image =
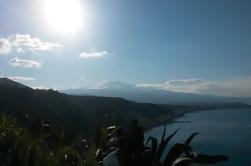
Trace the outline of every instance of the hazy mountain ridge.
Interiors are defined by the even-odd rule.
[[[189,105],[198,104],[219,103],[242,102],[242,103],[251,104],[251,98],[247,97],[226,97],[222,96],[204,95],[192,93],[175,92],[164,90],[152,88],[134,86],[133,84],[124,83],[119,81],[110,81],[112,82],[107,82],[102,85],[96,89],[84,89],[86,88],[78,89],[73,89],[63,90],[62,92],[69,94],[76,95],[80,95],[84,96],[85,95],[100,96],[115,97],[119,97],[138,102],[148,103],[161,104],[182,104]]]

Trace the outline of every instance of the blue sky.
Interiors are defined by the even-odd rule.
[[[231,87],[238,87],[246,85],[242,91],[250,91],[243,96],[251,96],[250,78],[251,74],[251,1],[247,0],[118,0],[75,0],[81,9],[80,28],[70,33],[66,32],[68,25],[64,22],[76,23],[71,21],[79,15],[74,15],[74,9],[62,8],[66,11],[61,16],[55,15],[62,6],[60,3],[56,4],[58,0],[47,2],[45,7],[56,11],[49,14],[47,9],[44,10],[43,1],[27,0],[1,0],[0,5],[0,76],[10,77],[32,87],[42,87],[62,89],[85,87],[95,87],[103,82],[111,80],[118,80],[134,84],[155,85],[161,85],[176,80],[195,80],[202,80],[207,83],[222,84],[232,82]],[[52,26],[48,25],[49,20],[43,16],[50,15],[57,20],[63,19],[63,23],[59,22]],[[55,1],[54,6],[49,3]],[[239,96],[244,95],[240,92]],[[65,13],[73,13],[67,15]],[[185,91],[181,89],[177,91]]]

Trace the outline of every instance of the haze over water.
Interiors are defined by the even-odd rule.
[[[194,132],[199,132],[200,134],[193,139],[192,146],[197,152],[213,155],[220,155],[218,154],[228,155],[229,161],[216,164],[218,166],[234,166],[238,165],[245,166],[251,165],[251,146],[250,142],[251,138],[251,109],[227,109],[225,110],[214,110],[192,113],[187,114],[183,117],[176,120],[180,122],[171,124],[167,126],[167,135],[171,133],[178,128],[180,128],[180,130],[176,136],[172,139],[169,145],[168,150],[172,144],[179,142],[184,142],[187,137]],[[159,126],[149,131],[145,134],[146,138],[150,135],[160,138],[162,134],[163,130],[163,126]],[[186,122],[187,123],[179,123],[181,122]]]

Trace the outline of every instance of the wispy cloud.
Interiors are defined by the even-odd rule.
[[[10,53],[11,51],[11,45],[8,39],[2,38],[0,38],[0,54],[5,55]]]
[[[218,95],[223,96],[236,96],[247,97],[251,97],[251,76],[240,76],[238,77],[234,77],[230,79],[224,80],[222,81],[208,82],[206,87],[204,88],[199,89],[199,92],[202,94]]]
[[[0,78],[6,78],[10,79],[14,81],[33,81],[36,79],[34,78],[28,77],[14,76],[10,77],[6,76],[0,76]]]
[[[31,87],[34,89],[46,90],[50,89],[49,88],[42,86],[38,86],[36,87]]]
[[[99,58],[104,56],[108,54],[108,52],[107,51],[103,51],[99,52],[91,50],[92,51],[83,52],[79,54],[79,58]]]
[[[177,92],[194,93],[209,95],[227,96],[250,97],[251,97],[251,76],[245,76],[240,77],[236,77],[229,79],[218,81],[211,81],[200,79],[194,78],[196,79],[186,79],[170,80],[163,83],[143,84],[139,84],[136,86],[140,87],[153,88],[160,89]]]
[[[31,60],[19,59],[18,57],[14,57],[16,58],[11,59],[9,63],[9,65],[14,66],[12,67],[17,67],[32,68],[38,68],[42,66],[41,63],[41,62]]]
[[[170,80],[163,83],[144,84],[139,84],[136,86],[140,87],[144,87],[160,89],[172,91],[179,92],[194,93],[198,93],[198,89],[202,87],[205,83],[202,79],[194,78],[192,79],[184,79]]]
[[[18,48],[22,48],[23,50],[34,51],[51,51],[60,48],[62,48],[62,45],[58,43],[48,42],[40,41],[42,40],[36,37],[32,37],[28,34],[23,35],[19,34],[15,34],[17,35],[10,37],[14,39],[13,40],[12,45]]]
[[[23,53],[27,51],[35,52],[48,51],[53,51],[57,49],[59,49],[63,47],[60,43],[49,42],[45,42],[40,39],[41,38],[36,37],[32,37],[28,34],[23,34],[25,35],[19,34],[14,34],[16,35],[12,35],[5,38],[1,38],[0,41],[0,54],[8,54],[12,52],[10,51],[14,49],[19,53]]]

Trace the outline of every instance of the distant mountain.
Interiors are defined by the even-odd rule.
[[[172,109],[162,106],[151,104],[143,104],[130,101],[120,98],[85,96],[74,96],[68,95],[52,90],[35,90],[6,78],[0,78],[0,112],[13,115],[23,122],[28,123],[31,128],[40,123],[44,123],[52,125],[70,133],[81,133],[85,135],[89,135],[94,133],[98,125],[105,123],[114,125],[119,125],[127,123],[134,118],[138,118],[143,123],[149,126],[165,116],[168,117],[173,115]]]
[[[148,103],[161,104],[182,104],[189,105],[200,104],[221,103],[240,102],[248,104],[251,104],[251,98],[239,97],[227,97],[207,95],[203,95],[191,93],[185,93],[168,91],[159,89],[144,87],[138,87],[132,84],[129,84],[117,81],[111,81],[103,84],[97,89],[72,89],[61,91],[68,94],[76,95],[80,95],[84,96],[85,95],[100,96],[115,97],[119,97],[138,102]]]
[[[177,117],[182,115],[187,112],[201,110],[222,108],[245,107],[250,107],[239,103],[232,103],[228,104],[222,103],[217,104],[184,106],[182,105],[160,105],[143,103],[139,103],[121,98],[115,97],[78,96],[73,95],[69,95],[52,90],[36,90],[6,78],[0,78],[0,113],[15,116],[21,124],[27,126],[34,132],[39,131],[42,124],[49,125],[58,130],[62,130],[66,132],[68,136],[79,135],[89,136],[94,134],[98,126],[104,124],[109,125],[121,125],[126,124],[135,118],[139,119],[139,120],[144,127],[150,127],[157,124],[170,121]],[[120,96],[138,101],[145,102],[154,101],[157,103],[165,102],[168,98],[170,103],[176,94],[178,100],[181,93],[166,92],[161,90],[145,89],[124,85],[118,82],[114,82],[111,84],[106,84],[106,89],[89,90],[83,92],[77,91],[86,94],[94,93],[105,96]],[[108,87],[113,84],[117,85],[115,89],[109,88]],[[183,94],[183,95],[187,97],[191,94]],[[166,98],[162,99],[165,94]]]
[[[132,89],[136,87],[132,84],[126,83],[119,81],[109,81],[105,82],[99,86],[99,89]]]

